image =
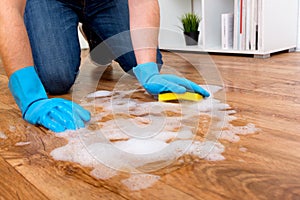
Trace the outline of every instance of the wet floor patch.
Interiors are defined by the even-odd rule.
[[[215,86],[206,86],[212,95],[210,97],[198,102],[193,102],[181,101],[176,103],[156,102],[144,102],[137,98],[132,98],[134,93],[145,93],[143,89],[132,91],[98,91],[88,95],[81,105],[90,110],[92,114],[92,118],[85,128],[74,131],[67,131],[56,135],[68,139],[68,144],[62,147],[54,149],[51,153],[54,159],[79,163],[84,166],[92,167],[91,175],[99,179],[106,180],[118,175],[119,172],[131,174],[130,177],[121,181],[125,185],[132,190],[137,190],[149,187],[159,180],[159,176],[157,172],[169,166],[176,164],[184,163],[184,157],[189,156],[193,159],[202,159],[215,161],[227,159],[221,154],[226,150],[220,140],[227,140],[231,142],[239,142],[239,135],[251,134],[259,130],[251,123],[240,126],[235,126],[230,123],[238,118],[234,117],[235,111],[227,104],[215,98],[213,94],[221,90],[221,87]]]

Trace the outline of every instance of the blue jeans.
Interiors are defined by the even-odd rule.
[[[83,24],[83,31],[87,37],[90,48],[90,57],[97,63],[101,65],[109,63],[113,60],[117,61],[125,72],[130,73],[132,68],[137,65],[131,41],[129,30],[129,12],[127,0],[27,0],[24,18],[32,50],[33,57],[36,70],[47,92],[53,94],[60,94],[67,93],[74,83],[79,70],[80,62],[80,48],[77,29],[79,21]],[[157,49],[157,62],[161,67],[162,61],[161,52]]]

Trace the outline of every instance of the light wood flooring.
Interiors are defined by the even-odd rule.
[[[8,81],[1,66],[0,73],[0,131],[4,132],[9,138],[0,140],[0,199],[128,199],[206,199],[252,199],[268,199],[273,200],[300,199],[300,53],[283,53],[274,55],[267,59],[260,59],[238,56],[194,54],[185,53],[180,56],[186,58],[189,62],[172,53],[163,52],[165,64],[173,67],[198,83],[218,84],[217,79],[221,78],[224,83],[226,96],[220,96],[238,113],[234,114],[240,119],[240,123],[253,123],[262,131],[252,135],[241,136],[241,140],[236,143],[222,141],[226,148],[224,155],[226,160],[213,162],[204,160],[188,163],[170,171],[162,176],[158,183],[147,189],[136,191],[131,191],[116,181],[104,181],[95,179],[89,175],[90,169],[74,163],[53,160],[49,154],[53,149],[65,145],[66,141],[41,127],[28,126],[23,120],[7,87]],[[118,69],[107,69],[104,74],[98,88],[111,89],[123,72]],[[98,79],[92,71],[98,68],[82,70],[81,80],[87,85],[92,84],[94,79]],[[203,79],[197,78],[191,63],[203,71]],[[20,146],[14,146],[19,141],[30,141],[30,145]],[[65,98],[71,98],[71,94],[67,94]],[[88,54],[83,52],[83,58]],[[221,74],[216,74],[215,68]],[[246,151],[239,150],[244,147]]]

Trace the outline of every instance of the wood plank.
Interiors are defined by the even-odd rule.
[[[289,74],[284,67],[289,66],[289,62],[283,67],[279,67],[274,63],[276,70],[266,62],[260,61],[254,68],[248,65],[249,58],[233,58],[234,61],[229,60],[233,57],[214,55],[213,59],[217,61],[218,67],[224,79],[226,88],[226,100],[237,112],[236,116],[244,120],[255,124],[262,129],[259,134],[251,135],[246,138],[242,137],[240,142],[237,143],[221,142],[226,146],[225,161],[210,163],[203,161],[180,169],[174,173],[166,176],[164,180],[169,184],[180,181],[188,187],[177,185],[178,189],[188,192],[191,195],[199,195],[203,198],[210,199],[296,199],[300,197],[300,166],[299,168],[300,158],[299,133],[300,109],[298,88],[300,84],[299,79],[299,69],[292,65],[289,69]],[[267,69],[259,75],[255,74],[263,67]],[[246,149],[246,152],[238,151],[241,147]],[[294,84],[284,84],[290,81],[296,82]],[[170,60],[174,59],[171,55]],[[299,59],[297,66],[300,65]],[[183,176],[188,178],[182,179]]]
[[[36,156],[35,154],[35,158],[31,158],[7,159],[10,164],[14,166],[19,173],[23,174],[26,179],[51,199],[119,199],[126,199],[121,196],[110,190],[104,188],[102,184],[98,182],[94,179],[89,176],[88,170],[81,167],[75,164],[66,163],[58,162],[54,163],[50,158],[45,156],[41,157]]]
[[[20,118],[20,113],[14,102],[14,101],[7,88],[7,78],[2,75],[0,78],[1,85],[0,96],[3,96],[2,101],[6,106],[5,108],[0,107],[0,117],[1,121],[0,126],[0,130],[6,134],[8,138],[4,141],[0,139],[0,155],[4,157],[6,161],[14,167],[13,170],[21,174],[23,179],[30,183],[40,191],[44,195],[52,199],[82,199],[86,198],[91,199],[124,199],[119,195],[102,187],[99,183],[94,185],[84,181],[80,181],[74,177],[69,177],[67,176],[56,168],[49,153],[53,149],[66,144],[66,141],[60,138],[56,137],[54,133],[48,131],[43,128],[30,125]],[[13,182],[8,182],[7,187],[11,187],[10,190],[6,188],[9,193],[12,190],[18,192],[18,188],[15,190]],[[14,174],[6,173],[6,177],[3,178],[14,180]],[[14,146],[18,142],[29,142],[29,144],[24,146]],[[28,194],[33,195],[35,191],[28,190]],[[42,199],[37,194],[36,199]],[[18,199],[16,198],[5,198],[8,199]],[[28,200],[32,198],[24,198]],[[17,194],[16,192],[11,195]]]
[[[131,191],[121,183],[122,179],[127,178],[128,174],[123,173],[108,180],[97,180],[90,175],[90,169],[75,163],[57,161],[53,160],[49,154],[53,149],[66,144],[65,140],[58,138],[52,133],[42,128],[30,125],[22,120],[17,107],[7,88],[7,79],[3,72],[0,76],[0,128],[9,138],[5,140],[0,140],[0,154],[7,166],[13,167],[13,170],[41,194],[51,199],[199,199],[300,199],[300,147],[299,143],[300,117],[300,81],[300,58],[299,53],[279,54],[264,60],[242,57],[236,57],[219,55],[191,54],[174,54],[164,52],[164,63],[171,67],[162,69],[164,73],[171,73],[175,71],[198,83],[219,83],[218,77],[223,80],[226,94],[226,98],[220,93],[219,97],[223,99],[237,111],[236,115],[239,119],[234,123],[253,123],[262,130],[255,135],[241,136],[241,140],[236,143],[221,141],[226,148],[224,155],[227,160],[215,162],[201,160],[191,157],[186,158],[184,164],[172,165],[156,173],[161,176],[160,180],[151,187],[140,191]],[[98,73],[102,73],[101,69],[91,66],[87,60],[85,67],[90,67],[82,73],[79,80],[89,88],[94,87],[96,83],[98,89],[113,89],[119,78],[124,74],[116,64],[104,71],[101,80],[98,84]],[[14,144],[21,141],[29,141],[29,145],[18,147]],[[14,191],[14,184],[9,182],[6,186],[9,190]],[[78,101],[88,91],[84,89],[77,97]],[[192,64],[208,76],[203,77]],[[72,94],[66,94],[64,98],[72,99]],[[153,101],[149,96],[145,96],[145,101]],[[83,52],[83,60],[88,55]],[[5,179],[13,179],[8,175]]]
[[[85,198],[92,199],[139,199],[146,195],[145,199],[161,199],[162,197],[170,199],[180,198],[181,199],[196,199],[189,195],[161,182],[157,183],[158,188],[150,188],[144,191],[142,196],[140,191],[135,192],[130,191],[127,187],[121,184],[119,177],[108,181],[97,180],[90,175],[90,168],[83,167],[75,163],[63,162],[55,161],[51,158],[50,153],[53,149],[66,144],[66,140],[56,137],[54,133],[48,131],[43,128],[30,125],[20,118],[18,109],[14,105],[12,97],[9,97],[5,103],[12,106],[9,111],[0,109],[0,117],[1,119],[0,128],[9,138],[0,142],[0,155],[4,157],[6,161],[12,165],[27,180],[41,191],[45,195],[51,199],[81,199]],[[31,142],[27,145],[23,146],[15,146],[16,142]],[[3,85],[7,85],[7,80],[4,76],[1,80]],[[6,95],[7,89],[0,91],[0,95]],[[124,175],[121,178],[129,178]],[[117,72],[115,76],[119,77]]]
[[[0,199],[33,199],[31,200],[38,199],[36,200],[48,199],[47,197],[36,188],[19,173],[0,156],[0,176],[1,174],[0,183]]]

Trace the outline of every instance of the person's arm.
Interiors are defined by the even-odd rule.
[[[128,0],[130,15],[130,24],[131,36],[136,58],[138,64],[150,62],[156,62],[156,53],[158,45],[158,37],[160,22],[160,14],[159,5],[157,0]]]
[[[188,91],[199,93],[205,97],[209,97],[209,93],[198,85],[190,80],[169,74],[160,74],[158,68],[156,59],[158,44],[158,38],[160,22],[160,12],[159,5],[157,0],[128,0],[130,16],[130,30],[132,42],[137,62],[138,65],[133,68],[133,72],[140,83],[150,94],[155,95],[165,92],[184,93]]]
[[[0,53],[3,63],[6,72],[9,77],[16,71],[27,66],[33,66],[33,61],[29,41],[23,19],[23,16],[26,3],[26,0],[2,0],[0,8]]]
[[[37,125],[41,125],[55,132],[60,132],[69,129],[75,130],[75,129],[84,127],[84,122],[90,120],[90,113],[77,104],[70,101],[58,98],[49,99],[41,81],[34,67],[30,44],[29,41],[23,18],[26,0],[2,0],[0,10],[0,54],[7,74],[9,78],[9,88],[16,102],[22,113],[22,117],[29,123]]]

